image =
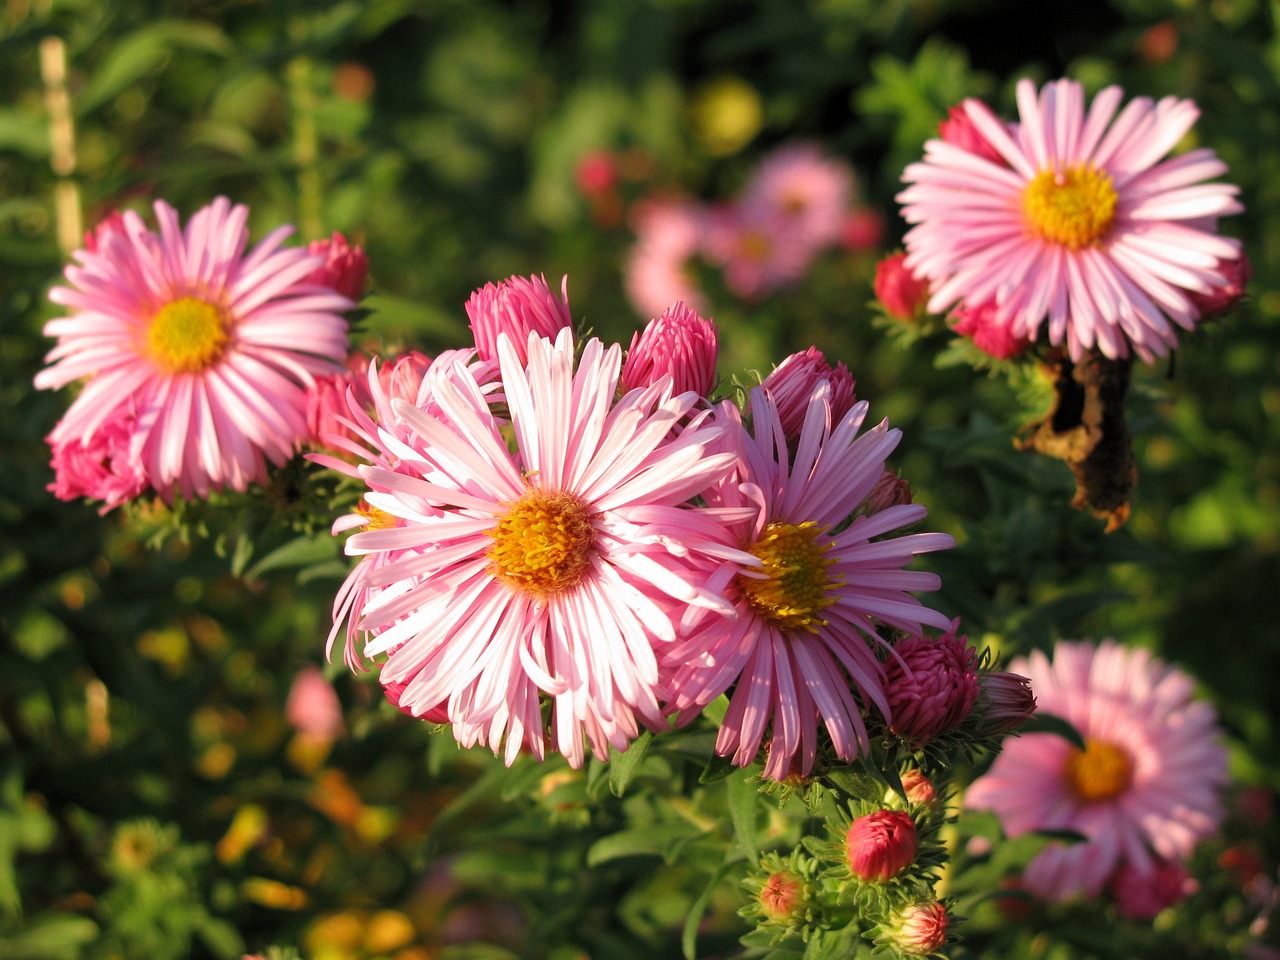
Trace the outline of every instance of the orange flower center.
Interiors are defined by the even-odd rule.
[[[813,632],[827,622],[819,616],[821,610],[835,602],[835,597],[828,595],[833,584],[826,570],[835,561],[827,554],[833,542],[819,542],[819,530],[815,523],[807,522],[798,525],[774,522],[767,525],[761,537],[749,549],[762,563],[763,577],[738,576],[736,582],[752,608],[761,615],[787,629],[803,629]]]
[[[373,530],[388,529],[398,526],[400,522],[399,518],[380,509],[368,503],[365,499],[361,499],[353,510],[358,514],[365,516],[369,521],[364,530]]]
[[[1078,798],[1088,804],[1110,799],[1124,792],[1131,785],[1133,774],[1133,764],[1128,752],[1116,745],[1103,741],[1086,738],[1086,750],[1073,749],[1067,760],[1065,774],[1069,786]]]
[[[215,363],[222,355],[229,338],[227,318],[221,310],[208,302],[192,297],[184,297],[160,307],[152,319],[146,334],[146,348],[151,358],[164,370],[173,374],[203,370]]]
[[[508,586],[544,599],[577,586],[590,569],[595,542],[595,530],[587,506],[573,494],[532,489],[519,500],[488,534],[495,541],[488,553],[492,575]]]
[[[1109,174],[1090,166],[1076,165],[1063,169],[1046,169],[1039,172],[1026,186],[1022,199],[1024,216],[1030,229],[1045,240],[1076,250],[1095,244],[1104,237],[1115,215],[1118,197]]]

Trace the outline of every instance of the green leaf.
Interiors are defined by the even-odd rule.
[[[1084,750],[1086,746],[1084,739],[1077,729],[1070,722],[1059,716],[1038,710],[1018,728],[1018,733],[1023,735],[1031,733],[1047,733],[1059,736],[1067,740],[1079,749]]]
[[[745,855],[754,860],[758,851],[758,846],[756,826],[759,794],[759,786],[755,779],[758,771],[752,766],[739,771],[726,779],[726,785],[728,805],[737,840]]]
[[[682,930],[682,950],[685,960],[696,960],[696,948],[698,928],[709,901],[716,888],[735,861],[727,861],[712,875],[703,891],[691,905]]]
[[[102,66],[90,79],[75,103],[77,114],[85,115],[115,97],[148,74],[161,68],[173,55],[177,47],[223,55],[232,49],[232,44],[222,30],[210,24],[184,20],[160,20],[137,30],[117,42]]]
[[[305,567],[333,560],[338,555],[337,539],[325,532],[321,534],[301,536],[269,552],[245,571],[244,575],[246,579],[252,580],[271,570],[295,567]]]
[[[652,731],[645,730],[633,741],[625,752],[613,754],[609,766],[609,786],[612,793],[620,798],[633,777],[653,738]]]
[[[588,849],[587,856],[587,865],[593,867],[611,860],[632,856],[665,856],[672,843],[689,839],[699,832],[691,823],[671,823],[626,830],[601,838]]]
[[[65,913],[48,912],[34,917],[26,929],[0,940],[0,960],[77,960],[83,953],[83,948],[98,937],[99,929],[96,923],[87,917]]]

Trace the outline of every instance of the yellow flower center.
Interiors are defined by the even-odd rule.
[[[1040,171],[1027,185],[1022,198],[1024,215],[1031,230],[1046,240],[1077,250],[1098,242],[1106,233],[1115,215],[1118,197],[1109,174],[1089,166],[1077,165],[1060,170],[1048,169]]]
[[[826,622],[817,614],[836,600],[827,594],[832,584],[826,571],[834,560],[826,555],[832,541],[818,542],[820,531],[813,522],[798,524],[770,523],[749,551],[762,561],[764,577],[738,576],[737,585],[755,611],[786,629],[803,629],[813,632]]]
[[[1123,748],[1107,742],[1086,738],[1086,750],[1073,749],[1066,763],[1065,774],[1068,784],[1080,800],[1091,803],[1110,799],[1124,792],[1132,783],[1133,767],[1130,756]]]
[[[163,306],[153,317],[146,334],[146,347],[152,359],[169,373],[195,372],[207,368],[220,358],[229,339],[227,319],[222,311],[206,301],[191,297],[184,297]]]
[[[519,500],[488,534],[495,542],[488,552],[492,575],[508,586],[544,599],[577,586],[590,568],[595,539],[595,531],[587,506],[573,494],[532,489]]]
[[[771,254],[773,245],[769,235],[760,230],[747,230],[741,234],[738,241],[739,250],[743,257],[752,262],[764,262]]]
[[[353,510],[358,514],[365,516],[369,522],[364,528],[366,531],[371,530],[389,529],[398,526],[400,522],[399,518],[369,504],[365,499],[361,499]]]

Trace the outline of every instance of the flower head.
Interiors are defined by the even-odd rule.
[[[821,380],[812,390],[803,427],[794,446],[784,432],[779,406],[768,391],[757,387],[750,396],[751,432],[742,427],[736,407],[721,405],[720,420],[733,427],[725,439],[738,464],[702,494],[709,508],[727,511],[724,527],[730,543],[755,559],[755,565],[724,565],[714,582],[737,610],[735,617],[694,616],[690,637],[670,650],[673,672],[669,685],[678,723],[687,722],[712,700],[733,687],[728,710],[719,732],[715,750],[742,767],[751,763],[768,737],[765,776],[780,781],[794,771],[807,776],[816,761],[820,723],[837,756],[851,761],[869,748],[862,711],[873,708],[888,714],[883,668],[870,644],[882,644],[879,623],[914,632],[924,623],[945,627],[947,619],[920,604],[909,592],[936,589],[940,581],[932,573],[902,570],[915,554],[949,548],[954,542],[945,534],[888,535],[924,517],[924,507],[903,504],[848,522],[881,477],[885,458],[896,445],[900,434],[883,423],[860,435],[868,404],[859,402],[838,419],[833,415],[830,383]]]
[[[998,321],[999,312],[994,302],[988,302],[975,307],[964,305],[957,307],[950,316],[952,329],[957,333],[969,338],[979,350],[998,360],[1009,360],[1024,354],[1034,341],[1026,337],[1015,335],[1008,324]]]
[[[1137,98],[1117,115],[1123,92],[1112,86],[1098,93],[1086,115],[1082,86],[1065,78],[1047,85],[1038,93],[1029,79],[1017,84],[1020,123],[1011,129],[978,100],[963,103],[964,116],[1001,158],[996,162],[945,138],[928,141],[923,161],[908,166],[902,179],[909,185],[898,197],[911,228],[906,235],[907,266],[931,282],[930,312],[943,312],[958,302],[995,305],[995,322],[1015,338],[1036,339],[1046,321],[1048,343],[1065,344],[1073,361],[1092,348],[1113,359],[1135,354],[1148,360],[1176,346],[1175,326],[1192,330],[1200,316],[1192,298],[1228,285],[1220,263],[1239,257],[1239,243],[1217,235],[1217,218],[1242,210],[1233,185],[1203,182],[1227,170],[1211,149],[1196,149],[1171,159],[1163,159],[1191,128],[1199,113],[1190,100]]]
[[[702,249],[707,226],[707,213],[694,201],[677,197],[654,197],[638,205],[634,213],[632,226],[637,238],[627,258],[624,280],[629,300],[642,316],[657,316],[678,300],[700,313],[706,310],[705,298],[697,284],[693,269],[695,261]]]
[[[489,283],[474,292],[465,305],[480,360],[496,360],[498,337],[506,333],[517,355],[523,359],[530,332],[546,338],[555,338],[561,330],[570,328],[572,324],[567,293],[567,276],[562,279],[561,291],[558,298],[549,288],[544,277],[512,277],[497,284]]]
[[[1224,814],[1219,792],[1226,779],[1226,759],[1211,706],[1195,698],[1191,677],[1140,649],[1129,650],[1107,639],[1097,646],[1086,642],[1058,643],[1052,661],[1038,652],[1009,666],[1031,680],[1042,710],[1068,720],[1084,738],[1085,750],[1054,734],[1028,734],[1007,742],[989,772],[971,786],[965,799],[967,806],[994,810],[1011,838],[1035,830],[1073,830],[1087,837],[1081,844],[1047,846],[1029,863],[1022,880],[1031,893],[1051,901],[1098,894],[1120,863],[1127,862],[1139,871],[1150,871],[1159,860],[1184,861],[1198,841],[1216,832]]]
[[[917,276],[905,266],[906,253],[898,252],[878,261],[873,286],[875,295],[890,316],[900,320],[912,320],[922,312],[929,297],[928,281]]]
[[[648,324],[643,331],[633,336],[621,374],[623,389],[629,389],[648,386],[664,375],[671,376],[675,393],[691,391],[702,397],[709,395],[715,383],[718,346],[715,325],[681,302],[676,302]]]
[[[285,708],[286,719],[296,729],[302,733],[326,740],[337,739],[345,730],[341,706],[334,688],[318,667],[309,664],[301,669],[295,677],[288,695]]]
[[[659,703],[658,648],[675,643],[680,620],[693,608],[728,613],[731,607],[705,584],[725,556],[715,521],[683,505],[731,464],[731,455],[710,450],[725,428],[691,417],[677,435],[671,430],[699,401],[693,392],[672,396],[667,379],[616,399],[622,351],[590,339],[576,365],[573,334],[564,328],[553,341],[530,334],[525,361],[505,334],[498,337],[501,391],[511,423],[497,421],[477,366],[436,358],[416,405],[393,399],[365,433],[384,444],[358,472],[368,485],[369,513],[351,517],[347,553],[361,557],[334,607],[365,637],[364,655],[385,658],[380,677],[399,708],[420,716],[443,711],[464,746],[483,742],[511,763],[522,749],[542,758],[548,743],[542,705],[551,706],[550,746],[579,767],[588,748],[599,757],[628,746],[643,724],[655,727],[665,723]]]
[[[49,437],[55,449],[76,440],[87,443],[110,423],[133,416],[131,445],[151,487],[164,498],[202,496],[221,488],[243,489],[266,478],[266,461],[282,464],[307,435],[305,386],[316,376],[335,370],[347,353],[347,325],[341,314],[354,305],[345,295],[306,280],[321,263],[305,250],[279,246],[292,228],[280,227],[246,255],[248,209],[220,197],[194,215],[183,230],[174,209],[160,200],[155,205],[160,234],[152,233],[132,210],[96,238],[96,248],[77,251],[65,274],[69,285],[52,288],[49,298],[70,311],[45,325],[45,334],[59,340],[47,357],[51,364],[34,378],[38,388],[57,388],[83,379],[81,392]]]
[[[847,163],[826,155],[816,144],[795,142],[778,148],[764,158],[748,180],[738,201],[743,209],[757,212],[776,223],[790,244],[802,246],[811,254],[839,241],[855,187],[853,173]]]
[[[919,747],[935,736],[955,728],[967,718],[978,696],[979,688],[975,654],[964,636],[956,636],[954,623],[949,633],[937,638],[911,637],[896,644],[886,663],[885,688],[891,712],[889,730]]]
[[[798,439],[804,424],[812,395],[820,382],[825,381],[830,385],[829,407],[833,421],[843,418],[855,403],[855,382],[847,367],[840,361],[833,368],[818,347],[811,347],[804,351],[788,355],[763,381],[760,386],[770,395],[775,406],[782,429],[789,439]]]
[[[931,805],[937,800],[937,793],[933,784],[921,770],[913,767],[902,774],[901,779],[907,802],[924,805]]]
[[[1001,166],[1008,166],[992,143],[982,133],[966,111],[963,106],[954,106],[949,109],[948,117],[939,124],[938,136],[944,141]]]
[[[148,487],[148,477],[140,456],[140,444],[136,441],[136,418],[130,410],[121,408],[88,437],[71,437],[56,441],[50,436],[54,481],[47,487],[58,499],[68,501],[83,498],[102,501],[100,512],[104,513],[142,494]]]
[[[722,268],[725,285],[736,296],[749,301],[757,300],[770,293],[793,284],[802,279],[817,251],[796,239],[794,224],[777,210],[764,206],[748,206],[732,203],[711,209],[706,216],[702,250],[709,262]]]
[[[846,834],[845,845],[850,871],[855,877],[868,882],[885,882],[901,874],[915,861],[918,843],[916,825],[911,815],[901,810],[883,809],[854,819]]]

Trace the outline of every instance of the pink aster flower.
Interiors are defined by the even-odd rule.
[[[1183,862],[1199,841],[1216,833],[1224,813],[1219,793],[1226,780],[1226,756],[1211,706],[1195,698],[1192,678],[1142,649],[1127,649],[1107,639],[1097,646],[1087,642],[1058,643],[1052,662],[1039,651],[1009,666],[1031,680],[1042,711],[1064,718],[1079,731],[1087,747],[1082,751],[1060,736],[1044,733],[1025,735],[1006,743],[989,772],[972,784],[964,801],[970,807],[994,810],[1011,838],[1035,830],[1075,830],[1087,841],[1067,846],[1051,843],[1032,859],[1023,876],[1024,887],[1041,898],[1055,900],[1097,895],[1122,862],[1141,872],[1151,871],[1159,860]]]
[[[910,637],[897,643],[886,663],[885,689],[890,709],[889,731],[918,747],[934,737],[960,725],[970,714],[979,694],[978,675],[975,654],[964,635],[956,636],[957,623],[953,622],[949,631],[938,638]]]
[[[60,500],[68,501],[82,498],[103,501],[99,512],[104,514],[115,507],[141,495],[148,488],[148,478],[141,460],[135,417],[129,409],[120,409],[95,432],[85,437],[70,437],[57,442],[50,439],[55,480],[47,488]]]
[[[801,225],[769,207],[729,204],[710,211],[707,216],[703,250],[709,262],[721,268],[726,286],[736,296],[750,301],[795,283],[805,275],[818,251],[800,235]]]
[[[996,304],[996,321],[1015,337],[1034,340],[1047,320],[1047,342],[1066,345],[1073,360],[1092,348],[1113,359],[1135,353],[1147,361],[1176,346],[1175,326],[1192,330],[1200,316],[1192,295],[1206,295],[1227,284],[1220,262],[1239,257],[1239,242],[1217,235],[1217,218],[1241,211],[1234,185],[1203,182],[1226,171],[1226,165],[1209,149],[1195,149],[1172,159],[1163,159],[1193,126],[1199,111],[1189,100],[1135,98],[1117,115],[1123,92],[1112,86],[1098,93],[1086,115],[1081,84],[1066,79],[1047,84],[1038,94],[1029,79],[1017,84],[1021,123],[1012,130],[976,99],[963,102],[964,114],[1001,157],[1002,165],[940,138],[927,142],[923,161],[909,165],[902,178],[910,185],[898,197],[911,230],[906,234],[907,266],[931,282],[930,312],[942,313],[959,301]]]
[[[995,359],[1004,360],[1014,359],[1024,353],[1032,345],[1032,340],[1013,333],[1009,324],[998,321],[999,309],[993,301],[974,307],[963,305],[957,307],[950,316],[951,328],[957,333],[970,339],[976,347]]]
[[[305,388],[315,376],[337,369],[349,349],[343,312],[354,306],[348,297],[305,280],[321,263],[305,250],[279,246],[293,228],[279,227],[245,256],[247,208],[219,198],[193,216],[183,231],[173,208],[159,200],[155,205],[160,234],[150,232],[135,212],[125,212],[121,224],[97,236],[97,250],[78,250],[65,272],[69,285],[52,288],[49,298],[70,311],[45,325],[45,334],[59,339],[34,385],[51,389],[84,380],[80,393],[49,438],[54,447],[94,435],[129,411],[135,418],[139,460],[152,487],[168,501],[177,492],[188,498],[228,487],[239,491],[266,478],[266,461],[281,465],[307,435]]]
[[[822,352],[815,346],[787,357],[763,380],[761,386],[772,398],[784,433],[791,440],[797,439],[802,430],[814,390],[822,380],[830,384],[830,412],[833,420],[839,420],[845,416],[855,403],[855,382],[847,367],[840,361],[833,368]]]
[[[917,828],[911,815],[901,810],[882,809],[854,819],[847,832],[845,840],[847,858],[852,875],[866,882],[885,882],[899,875],[914,863],[918,847]]]
[[[572,327],[567,290],[567,276],[563,277],[559,297],[553,293],[542,276],[526,278],[515,276],[496,284],[490,283],[473,292],[466,305],[480,360],[496,360],[498,337],[505,332],[522,360],[530,332],[542,337],[555,338],[560,331]]]
[[[628,390],[650,385],[666,374],[672,378],[674,393],[692,392],[707,398],[715,384],[718,343],[714,322],[707,320],[681,302],[676,302],[648,324],[643,331],[633,336],[621,375],[623,388]]]
[[[626,292],[634,308],[643,316],[657,316],[676,301],[682,301],[701,314],[706,312],[705,298],[698,286],[694,272],[695,263],[702,250],[706,228],[706,214],[702,207],[691,200],[675,197],[654,197],[638,205],[634,212],[632,226],[637,238],[627,258],[624,273]]]
[[[774,150],[761,161],[744,187],[738,201],[743,210],[757,211],[766,218],[776,220],[790,243],[799,244],[812,253],[837,243],[840,239],[855,187],[853,172],[847,163],[829,156],[817,145],[809,143],[792,143]]]
[[[839,418],[833,416],[830,383],[819,380],[811,394],[803,427],[794,446],[788,441],[775,400],[761,387],[751,391],[752,431],[739,427],[728,435],[727,444],[737,457],[737,470],[727,472],[703,495],[708,506],[743,510],[746,519],[724,523],[731,543],[758,559],[759,568],[725,566],[714,584],[737,609],[735,618],[701,617],[687,640],[671,649],[671,698],[679,723],[687,722],[708,703],[733,688],[715,748],[741,766],[750,765],[768,738],[767,778],[782,780],[794,770],[806,776],[815,765],[821,724],[837,756],[851,761],[869,748],[862,712],[874,708],[888,715],[883,668],[873,650],[882,624],[915,633],[926,623],[945,629],[949,620],[922,605],[910,592],[936,590],[940,582],[934,573],[903,570],[916,554],[949,548],[953,538],[937,532],[894,537],[891,532],[923,519],[926,510],[918,505],[894,505],[872,516],[860,515],[844,526],[876,485],[901,434],[883,422],[859,436],[868,407],[861,401]],[[741,417],[731,404],[719,407],[723,421],[738,426]]]
[[[587,749],[599,757],[627,747],[642,725],[665,726],[659,702],[658,648],[676,643],[678,623],[691,609],[730,614],[733,608],[705,583],[721,564],[752,559],[719,544],[719,519],[684,505],[732,463],[732,454],[709,451],[725,429],[702,416],[692,417],[678,434],[670,428],[691,413],[699,398],[693,392],[672,396],[668,379],[616,399],[622,350],[590,339],[576,365],[573,333],[565,328],[553,342],[530,334],[525,362],[505,334],[498,337],[501,388],[511,423],[499,423],[472,369],[437,359],[427,379],[431,413],[398,399],[389,402],[394,423],[376,426],[385,450],[358,471],[370,487],[364,501],[382,518],[376,525],[357,515],[346,552],[362,558],[343,590],[355,598],[343,612],[366,638],[364,655],[384,658],[382,685],[402,684],[395,702],[418,717],[442,709],[462,745],[484,743],[511,763],[523,749],[541,758],[548,745],[580,767]],[[543,719],[543,702],[552,707],[549,737]],[[509,429],[516,449],[510,451],[502,429]]]

